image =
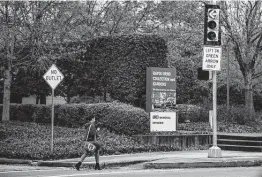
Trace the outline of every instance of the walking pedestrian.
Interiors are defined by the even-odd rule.
[[[78,170],[80,170],[80,167],[82,163],[87,156],[88,152],[90,152],[94,153],[95,157],[96,164],[95,166],[95,170],[101,170],[99,162],[99,152],[101,148],[101,146],[99,142],[98,144],[97,138],[98,136],[96,127],[95,122],[96,122],[94,117],[92,120],[84,125],[86,131],[85,132],[84,139],[83,139],[85,142],[85,151],[83,155],[81,156],[80,161],[76,164],[73,166]]]

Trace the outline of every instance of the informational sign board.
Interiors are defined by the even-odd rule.
[[[203,63],[202,68],[203,70],[214,71],[220,71],[221,69],[221,57],[222,51],[221,47],[204,47],[203,58]]]
[[[160,131],[176,131],[177,123],[176,116],[176,112],[151,112],[150,115],[150,130],[151,132]]]
[[[55,89],[58,85],[64,78],[63,74],[62,74],[56,66],[57,65],[53,64],[44,75],[43,77],[45,80],[49,85],[52,89]]]
[[[148,67],[147,71],[146,104],[146,108],[150,115],[150,131],[176,131],[176,121],[177,123],[176,114],[176,72],[175,68],[164,68]]]
[[[169,110],[173,108],[175,106],[176,102],[176,72],[175,68],[162,68],[150,67],[148,69],[147,67],[147,72],[146,99],[146,108],[147,112],[155,112],[159,111],[162,112],[165,110]]]

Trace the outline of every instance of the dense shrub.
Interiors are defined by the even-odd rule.
[[[244,105],[236,105],[229,107],[229,111],[227,111],[227,109],[226,105],[221,105],[217,107],[217,120],[221,122],[229,122],[244,125],[260,124],[261,120],[261,112],[254,112],[252,115],[253,119],[251,120],[248,119],[248,114],[244,107]],[[178,107],[178,112],[177,110],[178,115],[178,119],[179,123],[190,122],[208,122],[209,120],[209,109],[212,110],[212,108],[207,109],[204,105],[199,106],[189,105],[182,105]]]
[[[59,159],[80,157],[84,151],[83,146],[82,138],[84,134],[84,129],[78,128],[71,128],[55,126],[54,129],[54,154],[50,153],[51,126],[46,124],[41,124],[29,122],[13,121],[6,122],[0,122],[0,157],[31,159]],[[137,142],[136,139],[129,136],[116,134],[104,128],[102,128],[99,133],[99,139],[103,144],[102,156],[103,155],[129,153],[160,151],[165,151],[186,150],[174,145],[144,145]],[[211,133],[212,131],[208,122],[198,122],[194,123],[182,123],[178,125],[178,129],[181,132],[155,132],[150,134],[163,135],[168,135],[183,134],[186,133],[181,131],[194,131],[189,134],[202,134]],[[246,126],[225,122],[218,122],[218,132],[246,133],[261,132],[253,126]],[[209,147],[190,147],[196,149],[206,149]]]
[[[30,122],[33,121],[34,117],[33,116],[38,109],[43,106],[37,105],[33,105],[27,104],[21,105],[23,104],[11,104],[10,107],[10,120],[15,120],[26,121]],[[3,106],[1,103],[0,108],[0,112],[2,116],[2,112]]]
[[[132,35],[104,36],[91,40],[86,43],[86,51],[83,56],[79,57],[80,60],[86,63],[82,72],[82,76],[85,76],[82,81],[85,85],[81,90],[81,93],[91,95],[102,95],[106,93],[110,94],[112,98],[120,101],[142,107],[145,103],[146,87],[146,67],[167,67],[168,63],[166,58],[167,54],[167,48],[166,41],[158,35],[141,35],[136,34]]]
[[[131,135],[144,133],[149,130],[149,117],[147,113],[142,109],[134,107],[130,105],[118,103],[114,102],[115,103],[108,103],[86,104],[75,104],[55,105],[54,120],[55,125],[71,127],[78,127],[95,117],[98,122],[99,126],[104,127],[112,131],[122,134],[126,134]],[[37,123],[51,123],[51,106],[41,105],[26,105],[12,104],[10,108],[11,112],[10,116],[11,120],[30,121]]]
[[[51,132],[51,127],[50,125],[16,121],[11,121],[9,122],[0,122],[0,156],[3,157],[13,158],[34,159],[40,159],[44,160],[49,159],[56,159],[71,158],[80,157],[84,151],[82,139],[84,134],[84,129],[60,127],[54,126],[54,150],[52,155],[51,152],[50,146]],[[102,155],[129,153],[145,152],[154,151],[163,151],[180,150],[179,147],[165,145],[161,146],[153,145],[141,145],[131,137],[123,135],[119,135],[112,133],[107,130],[102,128],[99,133],[99,140],[103,142]]]
[[[235,123],[220,121],[217,124],[217,128],[218,132],[237,133],[261,133],[262,131],[260,124],[256,125],[240,125]],[[194,133],[201,134],[211,133],[212,131],[211,127],[209,123],[210,122],[195,122],[193,123],[182,123],[178,125],[178,130],[189,131],[193,131]]]
[[[254,119],[250,120],[248,118],[248,113],[245,108],[244,105],[232,106],[230,106],[228,112],[226,105],[222,105],[218,107],[217,114],[217,120],[220,121],[227,121],[235,123],[242,125],[251,125],[252,123],[259,123],[261,120],[261,113],[259,112],[254,112],[252,115],[252,116]],[[253,121],[255,120],[255,122]]]
[[[182,104],[178,104],[177,107],[177,111],[178,121],[179,123],[183,123],[188,121],[189,122],[208,122],[209,120],[209,112],[205,107],[201,106],[192,105]]]

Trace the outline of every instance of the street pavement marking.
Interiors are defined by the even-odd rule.
[[[3,171],[1,172],[0,170],[0,174],[13,173],[23,173],[36,172],[51,171],[56,171],[60,169],[63,170],[67,170],[67,168],[61,168],[57,169],[53,169],[39,170],[22,170],[8,171]],[[70,170],[69,168],[68,170]]]
[[[91,173],[83,174],[85,173],[63,175],[49,176],[41,176],[44,177],[75,177],[82,176],[80,177],[91,176],[106,175],[118,174],[139,173],[150,172],[154,171],[152,172],[175,172],[190,173],[194,173],[197,171],[207,170],[202,168],[193,169],[195,168],[191,169],[187,168],[188,169],[161,169],[155,170],[157,169],[138,170],[122,171],[118,171],[100,172]],[[213,171],[219,169],[217,168],[208,168],[208,171],[212,172]],[[232,170],[230,171],[235,170],[240,167],[232,168],[230,169]],[[225,171],[225,169],[224,169],[221,171]],[[248,168],[249,167],[245,168],[248,169]],[[40,175],[39,177],[41,177]]]
[[[72,177],[83,176],[81,177],[86,176],[99,175],[116,174],[122,174],[133,173],[137,173],[152,172],[152,171],[157,172],[163,172],[178,171],[182,171],[185,169],[168,169],[154,170],[150,169],[152,170],[138,170],[122,171],[117,171],[101,172],[92,173],[82,174],[84,173],[74,174],[61,175],[51,176],[44,176],[47,177]]]

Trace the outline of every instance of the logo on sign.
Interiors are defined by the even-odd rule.
[[[157,115],[153,115],[153,119],[159,119],[159,116]]]

